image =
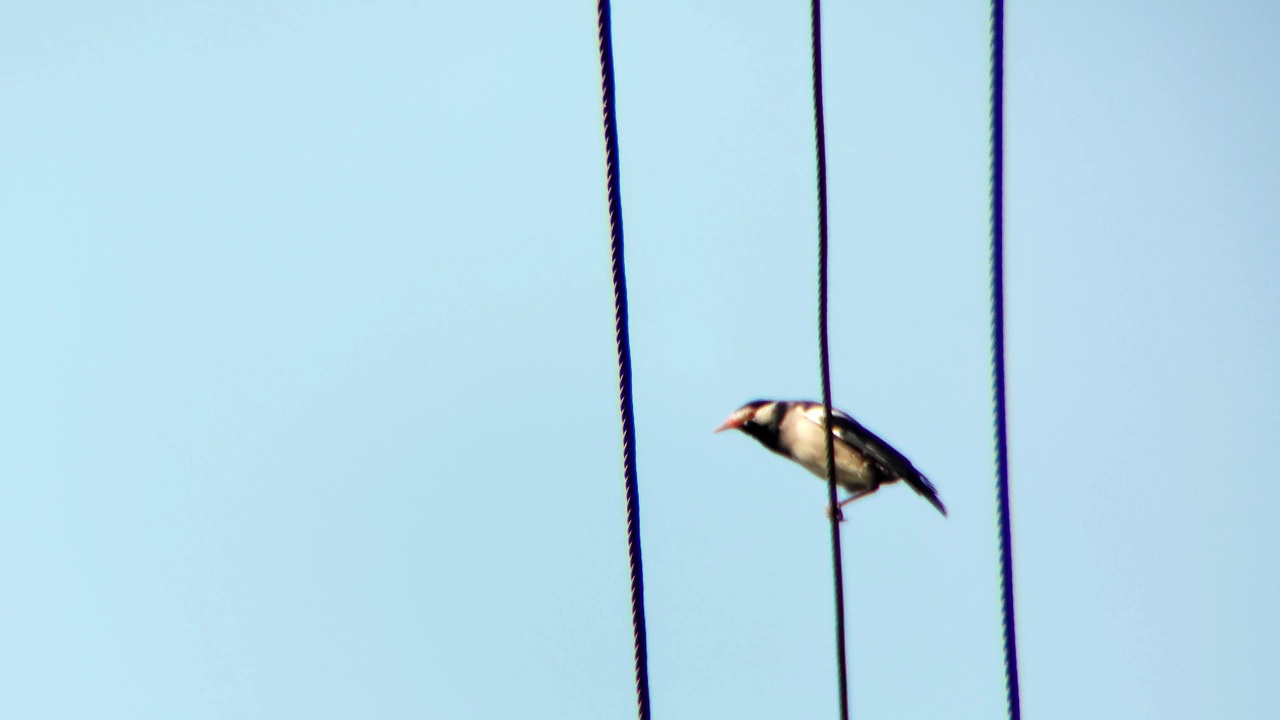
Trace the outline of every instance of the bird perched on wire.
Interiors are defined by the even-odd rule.
[[[902,480],[946,516],[947,512],[933,485],[908,459],[849,415],[833,408],[831,418],[834,431],[833,443],[838,485],[850,492],[850,496],[841,501],[836,511],[855,500],[875,492],[881,485]],[[771,451],[794,461],[823,479],[827,479],[825,438],[823,430],[824,410],[822,403],[805,401],[755,400],[741,407],[713,432],[738,429],[754,438]]]

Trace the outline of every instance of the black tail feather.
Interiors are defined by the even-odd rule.
[[[945,506],[938,496],[936,489],[928,479],[922,474],[917,471],[913,474],[909,473],[903,478],[912,489],[931,503],[945,518],[948,514]]]

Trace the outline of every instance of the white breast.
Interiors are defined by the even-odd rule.
[[[786,416],[780,426],[780,440],[783,446],[790,449],[790,457],[815,475],[825,480],[827,476],[825,457],[825,441],[821,427],[808,419],[801,412],[793,412]],[[863,454],[856,452],[845,443],[836,439],[835,446],[836,465],[838,470],[837,483],[851,492],[877,488],[875,467]]]

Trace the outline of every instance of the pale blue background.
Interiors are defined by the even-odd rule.
[[[593,2],[467,4],[390,2],[289,4],[233,2],[4,3],[0,19],[0,716],[7,718],[619,718],[635,713]],[[1008,364],[1024,711],[1035,718],[1280,717],[1280,572],[1277,566],[1280,403],[1280,4],[1245,2],[1013,2],[1008,13]],[[753,396],[817,397],[814,204],[807,3],[619,2],[615,30],[655,718],[835,717],[830,571],[822,483],[739,437],[709,434],[730,411]],[[837,403],[886,436],[934,479],[953,514],[946,520],[901,486],[853,506],[844,534],[855,718],[1002,718],[1003,712],[990,429],[987,311],[987,10],[984,2],[829,3],[825,20],[831,206],[833,379]]]

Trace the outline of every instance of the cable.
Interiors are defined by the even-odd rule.
[[[622,447],[627,519],[627,531],[638,717],[642,720],[650,720],[650,710],[647,662],[647,648],[636,457],[626,282],[625,274],[618,143],[615,110],[615,90],[611,32],[610,4],[608,0],[597,0],[599,49],[602,83],[602,100],[606,158],[606,175],[611,241],[611,258],[615,314],[615,335],[619,373],[619,395],[622,432]]]
[[[1004,70],[1004,0],[991,0],[990,149],[991,171],[990,200],[991,241],[990,257],[991,311],[991,338],[995,457],[997,481],[997,517],[1000,539],[1001,606],[1008,715],[1011,720],[1020,720],[1020,698],[1017,657],[1007,452],[1006,394],[1004,347],[1003,234],[1003,140]]]
[[[835,597],[837,661],[840,712],[841,720],[849,720],[849,697],[844,612],[842,557],[840,538],[840,513],[837,502],[837,494],[833,431],[831,421],[832,408],[828,332],[828,237],[825,131],[822,87],[821,42],[821,17],[820,0],[811,0],[812,71],[817,163],[818,219],[819,240],[818,259],[819,347],[824,412],[826,461],[828,486]]]

